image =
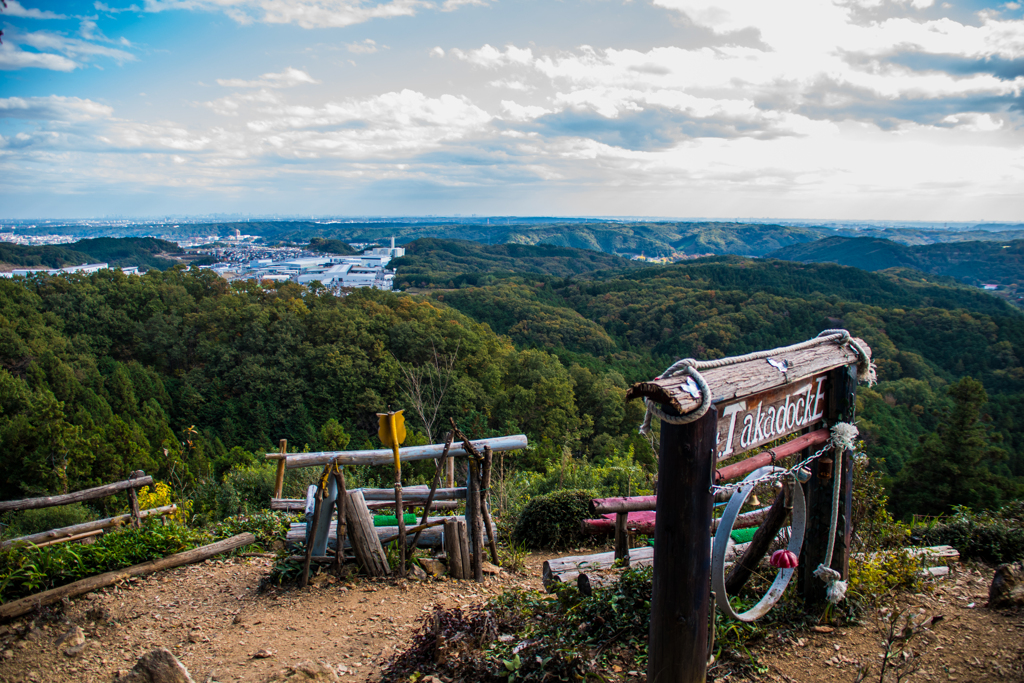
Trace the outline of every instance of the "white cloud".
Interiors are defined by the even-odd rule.
[[[285,88],[305,84],[315,84],[320,83],[303,70],[289,67],[279,73],[267,73],[254,80],[234,79],[217,79],[218,84],[225,87],[244,88]]]
[[[430,56],[433,57],[443,58],[445,55],[445,51],[440,46],[436,46],[430,50]]]
[[[102,2],[98,1],[94,3],[94,8],[99,11],[107,13],[114,14],[125,12],[141,12],[144,10],[137,5],[133,4],[124,8],[118,8],[112,7]]]
[[[47,53],[31,52],[23,50],[9,40],[0,46],[0,70],[18,70],[26,68],[40,68],[58,71],[72,72],[78,65],[76,62],[59,55]]]
[[[382,2],[362,0],[145,0],[145,10],[152,12],[181,9],[186,10],[221,11],[234,20],[242,24],[257,22],[275,24],[294,24],[307,29],[318,28],[344,27],[372,20],[414,15],[417,10],[435,6],[424,0],[393,0]]]
[[[243,111],[243,107],[251,103],[260,104],[279,104],[282,100],[278,95],[265,89],[261,89],[255,93],[235,94],[204,103],[208,107],[218,114],[226,116],[237,116]]]
[[[488,0],[445,0],[441,7],[442,11],[453,11],[465,5],[485,6],[489,5]]]
[[[371,54],[377,52],[378,48],[376,42],[371,39],[365,39],[364,41],[347,44],[346,47],[349,52],[356,54]]]
[[[457,48],[450,50],[450,54],[460,59],[485,68],[495,68],[512,65],[518,65],[523,66],[532,64],[534,60],[531,48],[520,49],[510,43],[503,52],[486,43],[483,47],[465,52]]]
[[[59,33],[44,31],[30,32],[11,37],[14,42],[23,43],[40,50],[50,50],[62,53],[66,56],[73,59],[88,59],[96,57],[105,57],[113,59],[120,63],[135,60],[135,56],[123,50],[108,47],[84,40],[74,38],[70,38]]]
[[[17,0],[6,0],[6,8],[2,10],[2,14],[6,16],[13,17],[40,19],[66,19],[65,15],[55,13],[51,11],[25,7]]]
[[[0,99],[0,118],[18,118],[55,121],[79,121],[108,118],[112,115],[113,109],[106,105],[87,99],[52,95],[45,97],[13,97]]]

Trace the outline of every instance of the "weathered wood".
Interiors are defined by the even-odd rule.
[[[770,507],[765,510],[764,521],[755,533],[748,548],[733,566],[725,581],[727,595],[737,595],[757,567],[784,525],[789,512],[785,505],[785,497],[784,493],[779,493]]]
[[[305,508],[305,499],[270,499],[270,510],[302,512]],[[403,492],[403,504],[406,509],[421,508],[425,506],[426,500],[417,496],[411,498],[406,496],[410,489],[406,487]],[[431,509],[456,509],[460,504],[457,500],[435,500],[431,504]],[[366,502],[370,510],[393,508],[394,504],[393,501],[380,501]],[[389,493],[393,499],[393,490],[389,490]]]
[[[469,580],[473,576],[472,561],[472,556],[470,552],[470,534],[466,520],[461,518],[457,520],[457,529],[460,548],[460,556],[462,567],[462,575],[465,580]]]
[[[627,512],[616,513],[614,525],[615,541],[615,559],[622,560],[628,565],[629,561],[629,532],[627,528],[628,514]]]
[[[603,517],[599,519],[586,519],[581,522],[583,532],[594,535],[605,535],[616,533],[616,520]],[[769,506],[739,515],[734,524],[733,529],[748,528],[758,526],[768,513]],[[652,515],[650,520],[636,521],[628,518],[629,513],[616,513],[616,518],[620,515],[627,515],[625,526],[630,533],[647,534],[653,534],[655,527],[655,517]],[[717,518],[712,520],[711,529],[712,534],[717,530],[720,520]]]
[[[277,466],[275,481],[274,498],[279,498],[282,496],[285,471],[285,458],[287,454],[287,439],[280,439],[280,457]]]
[[[73,583],[0,605],[0,619],[11,619],[28,613],[38,608],[114,584],[129,578],[202,561],[223,553],[254,543],[256,539],[252,533],[243,533],[221,541],[185,552],[175,554],[156,560],[90,577]]]
[[[304,511],[305,507],[305,500],[301,499],[292,499],[272,498],[270,502],[270,510],[298,512]]]
[[[715,464],[715,444],[718,421],[718,410],[712,405],[703,417],[687,425],[662,424],[659,460],[657,523],[655,535],[647,679],[649,683],[705,683],[707,662],[711,541],[708,531],[712,520],[713,498],[709,487]]]
[[[590,503],[590,512],[595,515],[608,514],[612,514],[621,512],[644,511],[655,510],[657,503],[657,496],[646,496],[621,497],[598,499],[592,499]]]
[[[314,546],[316,542],[318,527],[323,511],[324,486],[322,479],[320,484],[317,488],[313,514],[308,526],[307,541],[305,551],[303,567],[299,579],[299,585],[301,589],[307,585]],[[329,521],[329,511],[328,513],[328,523]]]
[[[347,534],[347,491],[344,473],[340,468],[336,468],[332,473],[336,484],[337,492],[335,504],[337,509],[337,519],[335,531],[336,546],[337,550],[333,566],[336,574],[340,577],[344,560],[343,554],[344,540]]]
[[[0,547],[4,548],[20,544],[33,544],[38,546],[44,543],[48,545],[63,540],[70,540],[71,537],[96,530],[100,530],[125,524],[131,521],[132,515],[129,513],[38,533],[26,536],[9,539],[0,543]],[[145,518],[150,516],[172,514],[177,511],[177,505],[172,505],[140,511],[140,517]]]
[[[479,583],[484,582],[483,571],[483,524],[481,511],[480,484],[480,472],[479,462],[472,458],[469,462],[469,494],[468,498],[473,504],[469,510],[471,530],[473,572],[474,580]]]
[[[135,478],[61,495],[0,502],[0,513],[4,512],[43,508],[62,505],[96,499],[115,494],[128,489],[138,488],[153,484],[153,479],[150,475]]]
[[[284,457],[287,469],[316,466],[321,466],[335,458],[340,465],[385,465],[392,464],[394,460],[392,451],[388,449],[376,449],[372,450],[320,452],[297,454],[283,456],[278,453],[266,453],[266,459],[279,459]],[[481,449],[486,445],[490,445],[494,451],[509,451],[526,449],[528,442],[526,435],[516,435],[472,441],[473,446]],[[400,458],[401,462],[435,459],[443,452],[443,443],[403,449]],[[462,445],[453,445],[449,453],[449,457],[462,457],[468,454]]]
[[[425,504],[429,494],[429,487],[422,485],[403,487],[403,501],[407,504]],[[394,502],[394,489],[358,489],[363,493],[364,499],[368,502]],[[467,496],[467,487],[457,487],[455,488],[440,488],[435,491],[433,501],[450,500],[465,500]]]
[[[489,508],[489,499],[491,470],[493,459],[493,452],[489,446],[484,446],[484,459],[482,465],[482,481],[480,499],[480,506],[484,528],[487,535],[492,563],[496,566],[500,566],[496,542],[496,535]]]
[[[808,521],[806,534],[800,560],[800,581],[797,588],[802,592],[807,611],[816,610],[826,602],[826,583],[812,575],[818,566],[824,562],[830,533],[833,502],[833,477],[852,477],[852,468],[848,475],[844,466],[832,473],[832,477],[821,479],[821,457],[811,463],[811,477],[808,483],[807,496]],[[829,379],[830,402],[826,420],[831,426],[840,421],[853,423],[857,374],[854,366],[835,369]],[[839,518],[837,523],[835,547],[830,567],[838,571],[845,578],[848,573],[849,550],[846,539],[846,529],[850,513],[842,502],[851,488],[846,481],[841,481]],[[842,455],[844,463],[851,459],[853,453],[847,452]]]
[[[396,518],[398,527],[399,565],[398,574],[401,578],[406,576],[406,556],[407,552],[406,545],[407,540],[402,497],[402,488],[400,478],[400,469],[396,468],[395,473],[396,480],[395,485],[395,504]]]
[[[715,480],[717,484],[744,476],[762,467],[771,465],[811,447],[818,447],[825,444],[831,435],[828,429],[819,429],[789,441],[768,451],[763,452],[734,464],[718,469],[715,474]]]
[[[437,520],[430,522],[424,522],[411,528],[406,529],[406,533],[415,533],[417,538],[420,536],[421,532],[434,527],[442,526],[445,522],[447,518],[441,520]],[[401,532],[385,537],[381,541],[382,545],[398,540]]]
[[[456,501],[433,501],[430,508],[434,511],[443,510],[454,510],[463,504]],[[366,503],[369,510],[390,510],[394,508],[394,502],[389,502],[378,501]],[[425,508],[425,502],[418,502],[405,500],[403,495],[403,509],[408,512],[417,508]]]
[[[372,518],[367,508],[361,492],[357,490],[348,493],[348,500],[346,505],[349,537],[357,559],[369,576],[378,577],[390,574],[390,569],[380,541],[374,529]]]
[[[444,530],[443,539],[444,549],[448,564],[449,575],[454,579],[464,579],[463,570],[460,539],[458,527],[458,520],[454,518],[450,518],[443,521]]]
[[[445,442],[445,448],[442,454],[438,459],[435,468],[435,472],[431,484],[430,490],[425,503],[421,521],[421,525],[426,524],[440,480],[445,462],[452,443],[454,439],[454,432],[450,431]],[[412,547],[416,547],[421,530],[416,532],[412,542]]]
[[[290,547],[304,542],[306,537],[306,522],[291,523],[286,536],[286,542]],[[417,543],[417,547],[424,548],[440,547],[440,537],[440,532],[432,533],[432,527],[428,526]],[[389,526],[375,526],[374,531],[383,546],[385,540],[397,534],[398,530],[397,524]],[[346,505],[347,529],[343,547],[347,548],[351,547],[352,523],[350,516],[349,504]],[[336,547],[337,524],[335,520],[331,520],[328,533],[328,548]],[[441,521],[447,517],[433,516],[427,519],[428,524],[432,522]]]
[[[714,401],[722,407],[735,399],[751,396],[782,386],[795,383],[838,367],[856,364],[858,360],[856,352],[849,348],[833,343],[825,343],[802,350],[774,355],[772,360],[789,365],[786,373],[781,372],[764,359],[700,371],[712,391]],[[678,375],[671,378],[638,383],[628,390],[627,399],[647,397],[664,406],[670,406],[681,413],[690,412],[700,405],[700,395],[693,396],[681,387],[687,385],[687,376]],[[867,349],[867,344],[858,339]]]
[[[33,547],[40,548],[62,543],[78,541],[93,537],[103,533],[103,529],[99,529],[87,532],[86,532],[72,536],[49,541],[37,544]]]
[[[132,526],[138,528],[141,523],[140,508],[138,500],[137,488],[128,488],[127,493]],[[129,479],[144,478],[145,474],[142,470],[133,472],[129,475]]]

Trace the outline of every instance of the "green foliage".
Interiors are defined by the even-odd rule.
[[[544,548],[562,548],[579,542],[582,538],[581,521],[590,517],[589,503],[593,496],[592,491],[570,489],[532,498],[519,515],[512,537],[513,543],[522,544],[531,549]]]
[[[0,551],[0,600],[5,602],[70,583],[94,575],[138,564],[203,545],[210,538],[203,533],[179,524],[161,525],[150,521],[139,528],[125,528],[100,536],[96,542],[88,545],[66,543],[40,548],[19,548]]]
[[[271,549],[275,542],[284,542],[291,522],[297,519],[296,515],[275,511],[264,510],[257,513],[231,517],[211,526],[209,532],[215,542],[243,533],[251,533],[255,535],[258,544],[267,550]]]
[[[963,560],[975,559],[992,564],[1024,560],[1024,503],[1018,501],[997,511],[976,513],[965,507],[956,508],[952,516],[937,523],[915,527],[913,531],[914,541],[924,545],[950,545],[959,551]]]
[[[67,505],[8,513],[3,516],[3,538],[10,538],[24,536],[83,523],[99,518],[94,511],[82,503],[72,503]]]

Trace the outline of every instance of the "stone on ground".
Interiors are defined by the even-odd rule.
[[[319,682],[336,682],[340,680],[334,670],[327,666],[318,662],[304,661],[297,664],[291,665],[266,679],[266,683],[302,683],[314,681]]]
[[[988,608],[1002,608],[1024,606],[1024,564],[1018,562],[1001,565],[997,568],[989,591],[989,597]]]
[[[167,648],[157,648],[142,656],[131,671],[126,675],[116,679],[115,683],[195,683],[187,670]]]

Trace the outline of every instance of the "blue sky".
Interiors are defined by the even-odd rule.
[[[1021,91],[1024,86],[1024,12],[1019,1],[990,4],[933,0],[392,0],[110,0],[106,2],[9,1],[0,14],[0,157],[2,217],[69,217],[227,212],[363,215],[367,214],[614,215],[1024,221],[1024,147]]]

